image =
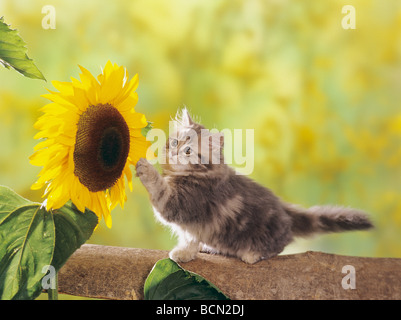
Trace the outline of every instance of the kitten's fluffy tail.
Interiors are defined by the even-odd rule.
[[[360,210],[336,206],[315,206],[308,209],[304,209],[292,204],[283,204],[284,208],[287,213],[292,219],[292,231],[295,236],[307,236],[316,233],[338,232],[356,230],[366,230],[374,227],[370,221],[366,213]]]

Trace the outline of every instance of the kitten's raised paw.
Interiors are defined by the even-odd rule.
[[[141,158],[137,161],[136,166],[136,174],[137,176],[141,176],[143,174],[147,171],[150,164],[145,158]]]
[[[240,257],[242,261],[243,261],[248,264],[253,264],[261,260],[262,258],[262,257],[259,253],[251,252],[247,252]]]
[[[171,251],[170,251],[169,255],[170,259],[171,259],[177,262],[188,262],[196,258],[197,253],[191,250],[189,250],[185,248],[176,248]]]
[[[136,176],[138,176],[141,180],[143,182],[152,180],[156,175],[156,171],[152,165],[144,158],[140,158],[137,163],[136,166]]]

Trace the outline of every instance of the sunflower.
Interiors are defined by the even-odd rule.
[[[43,140],[34,147],[35,152],[30,158],[31,164],[43,167],[38,176],[38,180],[32,185],[31,189],[39,189],[47,185],[43,197],[47,197],[46,206],[47,210],[60,208],[70,199],[81,212],[87,208],[104,218],[107,226],[112,227],[110,212],[118,203],[123,208],[126,197],[124,176],[127,180],[129,188],[132,192],[132,175],[129,166],[136,164],[140,157],[145,157],[149,143],[141,133],[141,129],[149,125],[144,115],[133,110],[139,98],[135,91],[138,85],[138,74],[128,81],[128,74],[124,67],[120,67],[108,61],[103,71],[96,79],[91,73],[81,66],[80,81],[72,77],[72,82],[52,81],[53,86],[60,92],[51,92],[42,96],[53,102],[40,109],[44,113],[34,125],[39,131],[34,138]]]

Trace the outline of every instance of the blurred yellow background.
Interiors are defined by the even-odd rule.
[[[42,192],[31,192],[30,188],[41,168],[31,166],[28,159],[35,145],[33,124],[40,115],[39,108],[49,102],[39,96],[52,88],[51,80],[69,81],[70,77],[78,77],[80,64],[96,75],[108,60],[126,67],[130,75],[139,74],[139,100],[136,110],[145,114],[156,128],[167,129],[170,118],[185,104],[208,128],[255,129],[255,167],[251,177],[268,187],[285,200],[307,206],[318,204],[336,204],[360,208],[370,213],[377,227],[374,231],[326,235],[310,240],[300,240],[286,249],[285,253],[314,250],[350,255],[381,257],[401,257],[401,4],[398,0],[352,0],[348,1],[234,0],[168,0],[118,1],[0,0],[0,13],[27,43],[29,57],[33,59],[48,81],[32,80],[0,67],[0,184],[7,185],[31,200],[40,201]],[[98,244],[170,250],[177,241],[155,220],[145,188],[134,177],[134,191],[130,193],[124,210],[118,207],[112,212],[113,227],[108,229],[103,222],[88,242]],[[341,12],[343,5],[354,5],[356,12],[356,29],[343,30],[341,22],[345,15]],[[42,29],[43,5],[53,5],[56,10],[56,29]]]

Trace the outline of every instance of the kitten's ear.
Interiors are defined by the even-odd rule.
[[[189,127],[193,125],[194,123],[194,122],[190,116],[188,111],[186,107],[182,109],[181,114],[181,120],[183,125]]]

